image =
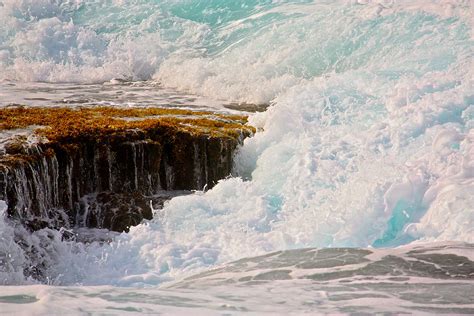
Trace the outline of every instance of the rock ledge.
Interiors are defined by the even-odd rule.
[[[127,231],[130,226],[138,224],[144,218],[152,218],[150,202],[156,194],[172,190],[201,190],[206,186],[211,187],[219,180],[230,175],[235,148],[245,139],[256,131],[246,124],[246,116],[218,114],[209,112],[162,108],[115,108],[111,107],[73,108],[50,107],[44,108],[15,106],[0,109],[0,142],[0,200],[5,200],[8,205],[7,215],[32,230],[44,228],[68,228],[82,226],[111,229],[117,231]]]

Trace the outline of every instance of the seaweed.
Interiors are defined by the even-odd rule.
[[[52,107],[32,107],[17,106],[0,109],[0,130],[23,128],[34,126],[37,134],[45,137],[52,142],[76,141],[86,138],[93,138],[97,141],[101,141],[106,138],[116,137],[121,138],[130,136],[134,134],[145,134],[158,131],[171,136],[180,133],[187,133],[193,135],[205,135],[209,137],[221,137],[238,138],[241,134],[250,135],[256,131],[253,127],[247,125],[247,116],[219,114],[210,112],[163,108],[137,108],[129,109],[109,107],[72,108]]]

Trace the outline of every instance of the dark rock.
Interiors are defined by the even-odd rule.
[[[96,194],[87,195],[80,200],[78,216],[75,224],[81,227],[98,228],[107,228],[114,231],[128,231],[131,226],[137,225],[144,219],[152,219],[152,211],[150,205],[150,199],[138,192],[128,193],[115,193],[107,191]]]
[[[60,125],[61,131],[48,131],[45,135],[55,140],[42,141],[34,145],[28,144],[25,138],[17,138],[5,148],[5,154],[0,154],[0,199],[7,201],[9,217],[18,221],[31,230],[38,230],[46,227],[55,229],[77,227],[105,228],[117,231],[128,231],[129,227],[140,223],[142,219],[152,219],[150,199],[164,190],[201,190],[205,187],[210,188],[219,180],[228,176],[231,171],[234,151],[244,138],[252,134],[252,129],[244,127],[242,120],[237,122],[231,116],[225,119],[230,123],[222,123],[222,116],[214,123],[206,115],[206,119],[187,119],[182,122],[178,119],[163,119],[149,120],[136,126],[114,119],[116,125],[111,127],[108,120],[93,121],[106,110],[95,112],[82,124],[88,127],[81,131],[77,125],[69,130],[67,124],[73,124],[73,115],[67,110],[61,110],[61,116],[69,117],[64,126]],[[44,119],[36,108],[30,115],[27,108],[20,108],[14,115]],[[7,118],[5,126],[14,128],[17,120],[10,123]],[[12,118],[6,114],[0,113],[0,117]]]

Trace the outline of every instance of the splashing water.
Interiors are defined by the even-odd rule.
[[[0,1],[0,80],[7,82],[67,82],[81,84],[100,83],[114,79],[157,81],[163,86],[218,99],[252,103],[272,103],[267,111],[250,116],[250,123],[261,130],[253,137],[246,140],[235,160],[235,177],[223,180],[211,190],[173,199],[148,222],[133,228],[107,245],[95,243],[81,247],[56,240],[55,259],[48,271],[53,284],[118,285],[154,285],[229,261],[277,250],[307,247],[393,247],[410,243],[450,241],[474,242],[474,84],[472,10],[470,1],[399,1],[358,1],[344,2],[322,1],[110,1],[104,2],[44,0]],[[0,249],[15,257],[1,273],[2,283],[20,283],[25,281],[19,268],[27,259],[15,245],[10,227],[2,221]],[[8,90],[0,95],[8,98]]]

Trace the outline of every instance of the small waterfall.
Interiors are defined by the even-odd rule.
[[[227,137],[209,137],[205,135],[194,135],[186,133],[179,133],[171,138],[160,137],[153,139],[148,135],[131,140],[110,138],[104,141],[92,139],[83,142],[65,143],[39,143],[35,145],[24,145],[22,152],[8,153],[0,159],[0,199],[6,201],[8,205],[7,213],[9,217],[21,223],[32,231],[47,227],[53,229],[80,227],[106,228],[117,231],[127,231],[130,226],[138,224],[143,218],[151,219],[152,213],[150,202],[154,196],[165,190],[202,190],[205,186],[210,187],[230,174],[234,150],[243,139],[244,135],[238,139]]]

